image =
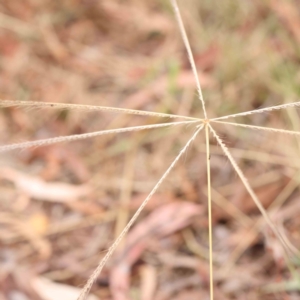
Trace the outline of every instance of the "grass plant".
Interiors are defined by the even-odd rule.
[[[41,108],[73,110],[98,111],[161,118],[168,121],[163,123],[148,125],[120,128],[67,136],[63,136],[0,146],[0,152],[49,145],[54,143],[67,142],[116,133],[122,133],[134,131],[149,130],[156,128],[171,127],[185,125],[193,126],[194,130],[193,134],[174,160],[154,186],[151,191],[112,245],[108,250],[106,254],[88,280],[81,293],[78,300],[85,300],[94,282],[97,278],[105,265],[121,242],[154,194],[165,180],[177,163],[184,155],[200,133],[204,131],[206,147],[207,177],[208,219],[209,227],[209,257],[210,279],[210,299],[214,300],[213,251],[212,199],[213,195],[211,184],[212,183],[210,162],[211,158],[210,147],[210,137],[213,137],[239,178],[262,215],[264,220],[268,225],[284,249],[286,262],[293,272],[292,264],[290,262],[290,257],[295,256],[299,256],[299,252],[283,234],[272,220],[248,181],[246,177],[223,140],[214,127],[215,124],[221,124],[225,126],[234,126],[252,130],[271,132],[277,134],[283,134],[299,136],[300,132],[270,127],[266,127],[227,121],[246,116],[250,117],[257,114],[270,113],[276,110],[283,110],[289,108],[296,108],[300,106],[300,102],[295,102],[233,114],[223,116],[214,118],[210,118],[207,112],[206,107],[196,66],[188,39],[176,0],[171,0],[182,37],[185,46],[187,51],[189,61],[194,75],[199,101],[199,105],[202,107],[203,117],[199,118],[155,112],[102,106],[83,105],[56,103],[44,103],[32,101],[1,100],[0,107],[18,107]]]

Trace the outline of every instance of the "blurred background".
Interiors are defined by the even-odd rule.
[[[0,300],[28,300],[76,299],[81,288],[127,222],[195,131],[192,125],[105,136],[80,141],[14,151],[0,154]],[[170,3],[166,0],[145,1],[135,0],[120,1],[68,0],[56,1],[16,0],[0,1],[0,99],[112,106],[199,117],[203,116],[195,88],[195,82]],[[196,62],[209,116],[214,117],[297,101],[300,91],[300,10],[298,1],[271,0],[267,1],[220,1],[178,0]],[[208,242],[207,236],[206,171],[204,135],[200,134],[160,188],[94,284],[90,299],[177,299],[209,299]],[[215,299],[300,299],[300,282],[297,271],[300,261],[296,258],[287,266],[281,246],[271,233],[216,141],[211,137],[211,155],[214,235]],[[272,218],[288,241],[296,248],[300,247],[299,156],[300,143],[295,137],[216,124],[216,130],[229,148],[265,207],[271,210]],[[116,128],[166,122],[162,119],[76,110],[13,107],[0,109],[0,141],[2,145],[19,142]],[[236,119],[237,122],[300,131],[297,108]]]

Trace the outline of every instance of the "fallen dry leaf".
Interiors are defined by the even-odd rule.
[[[27,194],[31,197],[40,200],[54,202],[65,202],[78,200],[80,197],[87,196],[91,192],[91,188],[87,185],[74,185],[65,183],[57,182],[46,182],[39,178],[35,176],[25,174],[10,168],[2,168],[0,171],[0,176],[5,179],[13,182],[18,189]]]
[[[287,183],[287,180],[284,178],[280,178],[278,181],[265,185],[255,189],[256,194],[260,200],[260,201],[265,208],[267,208],[274,200],[278,194],[283,188]],[[251,213],[258,210],[255,204],[250,197],[243,186],[240,186],[240,187],[239,191],[235,191],[237,192],[233,198],[232,203],[241,211],[245,213]]]
[[[77,299],[80,293],[81,289],[76,287],[71,286],[64,284],[56,283],[51,281],[51,280],[41,277],[35,277],[35,278],[31,280],[31,285],[35,292],[40,296],[42,300],[56,300],[60,299],[65,300],[73,300]],[[88,300],[99,300],[97,299],[99,298],[94,295],[90,294],[85,298]]]

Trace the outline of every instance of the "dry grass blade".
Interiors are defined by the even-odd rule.
[[[49,108],[75,110],[99,111],[118,113],[133,115],[148,116],[156,117],[171,118],[181,118],[191,120],[198,120],[200,119],[191,117],[169,114],[138,110],[110,107],[105,106],[85,105],[78,104],[58,103],[30,101],[6,100],[0,100],[0,107],[21,107],[44,108]]]
[[[246,112],[229,115],[211,119],[211,121],[222,120],[232,118],[240,117],[254,114],[261,113],[270,112],[276,110],[285,109],[295,107],[299,107],[300,105],[300,100],[299,102],[295,102],[281,105],[264,108],[255,110],[248,111]]]
[[[190,145],[195,139],[200,131],[203,129],[203,125],[201,125],[186,144],[163,175],[156,184],[130,220],[126,226],[118,237],[108,251],[88,280],[86,284],[82,290],[78,300],[84,300],[88,294],[94,282],[102,270],[104,266],[108,260],[112,255],[124,237],[138,217],[144,208],[155,193],[168,175],[182,156],[186,151]]]
[[[199,98],[201,102],[205,119],[207,119],[207,115],[201,87],[195,63],[189,42],[184,26],[179,9],[178,5],[176,1],[177,0],[171,0],[174,10],[183,40],[187,51],[189,60],[193,71],[196,82]]]
[[[249,184],[245,176],[239,167],[226,146],[222,140],[215,131],[209,123],[208,125],[210,129],[210,130],[216,139],[218,143],[222,149],[224,153],[229,160],[232,166],[240,178],[242,182],[252,199],[255,203],[265,220],[273,231],[275,235],[285,248],[287,250],[291,250],[289,246],[288,246],[278,230],[271,220],[255,193]]]
[[[246,124],[236,123],[229,122],[215,121],[211,121],[217,123],[226,124],[239,127],[247,128],[257,130],[267,131],[277,133],[287,134],[292,135],[300,135],[300,132],[287,130],[274,128],[270,127],[266,127],[250,125]]]
[[[117,133],[121,133],[151,129],[181,125],[187,125],[191,124],[198,123],[198,121],[185,121],[181,122],[176,122],[156,124],[151,125],[139,126],[123,128],[106,130],[93,132],[89,133],[57,137],[27,142],[17,143],[8,145],[0,146],[0,153],[3,152],[19,149],[23,149],[27,148],[34,147],[44,146],[56,143],[65,142],[75,141],[104,135],[109,134]]]

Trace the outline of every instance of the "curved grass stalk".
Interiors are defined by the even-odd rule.
[[[266,211],[262,205],[254,191],[251,187],[242,171],[239,167],[226,146],[222,140],[215,131],[209,123],[208,125],[210,130],[216,139],[218,143],[222,149],[225,155],[229,160],[232,166],[240,178],[244,186],[261,213],[267,223],[283,246],[287,251],[290,250],[289,246],[288,246],[278,230],[271,220]]]
[[[153,188],[147,197],[140,206],[128,223],[121,233],[110,248],[107,253],[104,257],[100,262],[97,267],[89,278],[87,282],[81,292],[77,300],[85,300],[94,282],[102,270],[104,266],[109,259],[112,255],[120,243],[140,214],[149,201],[158,189],[170,172],[175,166],[179,160],[186,151],[190,145],[195,139],[200,131],[203,129],[203,125],[201,125],[186,144],[177,156],[172,163],[159,180]]]
[[[240,117],[255,114],[260,113],[271,112],[271,111],[283,109],[295,107],[299,107],[300,105],[300,101],[296,102],[281,105],[273,106],[265,108],[254,110],[249,111],[240,113],[234,114],[229,115],[216,118],[209,120],[211,121],[222,120],[226,119]]]
[[[215,120],[211,122],[226,124],[238,127],[242,127],[252,129],[266,131],[277,133],[287,134],[292,135],[300,136],[300,132],[296,131],[292,131],[288,130],[280,129],[269,127],[256,126],[252,125],[238,123],[234,123],[225,121],[217,121]]]
[[[0,153],[17,149],[27,149],[25,148],[44,146],[57,143],[74,141],[105,135],[115,133],[121,133],[151,129],[166,127],[180,125],[187,125],[191,124],[198,123],[198,121],[183,121],[181,122],[176,122],[148,125],[131,127],[114,129],[98,131],[89,133],[80,134],[65,136],[61,136],[52,138],[44,139],[33,141],[18,143],[8,145],[0,146]]]
[[[161,113],[147,111],[119,108],[105,106],[87,105],[78,104],[58,103],[45,102],[33,101],[8,100],[0,100],[0,107],[21,107],[44,108],[49,108],[75,110],[99,111],[118,113],[133,115],[147,116],[167,118],[181,118],[189,120],[201,120],[201,119],[185,116],[175,115],[171,114]]]
[[[207,119],[207,115],[201,87],[199,78],[197,72],[196,66],[195,63],[191,49],[189,42],[184,26],[179,9],[178,5],[176,1],[177,0],[171,0],[174,10],[178,25],[179,25],[180,30],[184,44],[186,48],[189,60],[195,79],[199,98],[201,102],[204,115],[205,119]]]

